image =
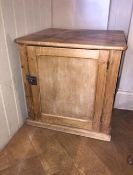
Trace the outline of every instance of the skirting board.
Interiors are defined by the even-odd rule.
[[[115,102],[114,107],[115,108],[120,109],[133,110],[133,92],[129,91],[126,91],[119,89],[117,93],[116,94]]]
[[[62,132],[73,134],[87,137],[101,140],[105,141],[109,141],[111,140],[111,136],[103,133],[99,133],[86,130],[75,128],[64,126],[57,125],[45,123],[39,121],[35,121],[28,119],[27,120],[27,124],[30,125],[38,127],[50,129]]]

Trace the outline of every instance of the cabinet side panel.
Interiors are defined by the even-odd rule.
[[[108,64],[107,77],[106,86],[104,102],[103,107],[102,120],[101,131],[105,133],[109,133],[110,131],[110,126],[112,111],[113,104],[115,91],[117,79],[119,67],[121,55],[122,53],[122,51],[118,51],[112,50],[111,52],[110,50],[109,66]]]
[[[34,118],[33,105],[31,90],[31,88],[27,80],[26,79],[26,75],[30,74],[29,73],[28,63],[27,52],[26,45],[18,45],[20,57],[21,63],[22,72],[23,80],[25,91],[26,100],[28,111],[28,115],[31,119]]]
[[[101,120],[103,104],[104,100],[105,90],[106,81],[107,71],[107,64],[109,57],[109,51],[107,51],[101,50],[99,56],[98,64],[99,62],[98,70],[97,83],[96,87],[96,91],[95,108],[94,119],[93,124],[93,128],[95,131],[99,131],[100,129]]]

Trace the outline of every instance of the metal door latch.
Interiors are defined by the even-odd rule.
[[[27,81],[28,79],[29,84],[33,85],[37,85],[37,78],[35,76],[27,75],[26,76]]]

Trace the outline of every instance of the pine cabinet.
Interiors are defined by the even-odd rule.
[[[21,61],[22,72],[28,111],[28,116],[27,123],[34,126],[42,127],[51,129],[98,139],[110,141],[111,137],[110,130],[111,132],[111,120],[113,103],[119,67],[122,53],[127,47],[124,34],[122,31],[111,31],[89,30],[79,30],[57,29],[53,29],[51,28],[26,36],[16,39],[18,45]]]

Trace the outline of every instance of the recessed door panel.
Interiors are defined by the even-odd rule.
[[[41,112],[45,114],[48,114],[60,116],[76,118],[88,120],[93,118],[94,111],[95,93],[96,89],[97,67],[98,66],[97,61],[93,59],[71,58],[64,57],[48,56],[39,56],[37,60],[38,60],[38,75],[40,88],[41,100]]]

